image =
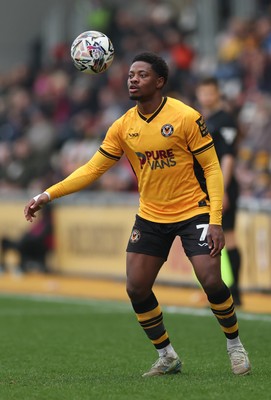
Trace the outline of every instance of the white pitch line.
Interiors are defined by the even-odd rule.
[[[165,311],[166,311],[171,314],[191,315],[195,316],[208,317],[213,317],[213,315],[210,309],[206,308],[202,309],[186,307],[170,306],[166,306],[168,307],[164,307]],[[271,322],[271,315],[259,314],[249,313],[237,311],[237,316],[239,320],[260,321],[267,322]]]
[[[8,298],[30,300],[37,302],[65,304],[63,305],[83,306],[90,307],[100,313],[104,313],[117,312],[121,313],[126,312],[133,312],[129,302],[114,301],[80,298],[60,296],[42,295],[37,294],[33,295],[26,295],[0,294],[0,298]],[[213,317],[211,310],[207,308],[198,308],[175,306],[162,306],[165,313],[172,314],[186,315],[204,317]],[[271,315],[264,314],[250,313],[239,311],[236,312],[239,320],[271,322]],[[7,311],[3,309],[4,310],[0,310],[0,315],[7,315]],[[66,308],[63,313],[68,312]],[[43,309],[38,312],[42,314]],[[25,314],[30,315],[26,310]],[[11,311],[10,315],[15,315]],[[61,314],[61,309],[58,313]],[[72,310],[68,311],[72,313]]]

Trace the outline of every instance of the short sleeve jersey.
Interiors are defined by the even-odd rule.
[[[140,200],[139,215],[144,218],[156,222],[166,223],[180,221],[188,219],[196,215],[209,212],[209,201],[203,174],[196,173],[196,168],[200,167],[195,161],[195,156],[204,152],[213,146],[213,140],[207,129],[202,117],[197,111],[178,100],[169,97],[165,97],[159,108],[152,115],[142,115],[135,106],[129,110],[110,127],[104,140],[99,150],[104,156],[117,160],[125,153],[137,177]],[[201,182],[199,176],[203,177]]]

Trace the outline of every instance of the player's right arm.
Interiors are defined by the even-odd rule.
[[[46,189],[43,193],[36,196],[28,202],[24,210],[25,219],[32,222],[36,212],[45,204],[57,198],[65,196],[69,194],[77,192],[89,186],[116,163],[121,157],[123,152],[118,142],[117,137],[118,124],[115,123],[111,126],[101,147],[87,163],[77,169],[66,178],[65,179]]]
[[[68,177],[62,181],[52,186],[46,190],[49,194],[51,200],[76,192],[86,188],[96,180],[116,163],[120,158],[119,156],[114,156],[104,151],[102,146],[87,163],[77,169],[72,173]]]

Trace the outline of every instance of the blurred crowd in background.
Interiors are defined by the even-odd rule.
[[[29,62],[0,75],[0,194],[11,193],[21,190],[38,193],[66,176],[76,168],[89,160],[100,144],[109,126],[129,108],[135,104],[128,99],[126,84],[128,68],[134,56],[141,51],[153,51],[164,57],[170,66],[170,77],[166,90],[166,94],[180,99],[196,108],[195,89],[200,79],[211,74],[219,80],[224,96],[226,107],[234,113],[239,127],[238,156],[236,168],[242,196],[271,199],[271,7],[263,1],[254,19],[244,20],[229,17],[213,42],[216,49],[216,61],[211,63],[200,57],[195,34],[196,26],[182,24],[182,19],[169,4],[157,1],[139,1],[131,7],[114,9],[97,9],[92,14],[88,25],[83,30],[93,29],[102,31],[110,37],[115,47],[115,60],[106,73],[96,76],[79,73],[73,65],[70,56],[70,43],[60,43],[52,48],[45,59],[42,55],[42,43],[38,41],[32,46]],[[89,190],[136,191],[136,182],[128,161],[124,158]]]

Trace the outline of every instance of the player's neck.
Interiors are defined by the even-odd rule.
[[[140,113],[144,115],[151,114],[155,113],[156,111],[161,105],[164,99],[164,97],[160,96],[156,98],[158,99],[154,99],[143,101],[138,101],[137,104],[138,109]]]

